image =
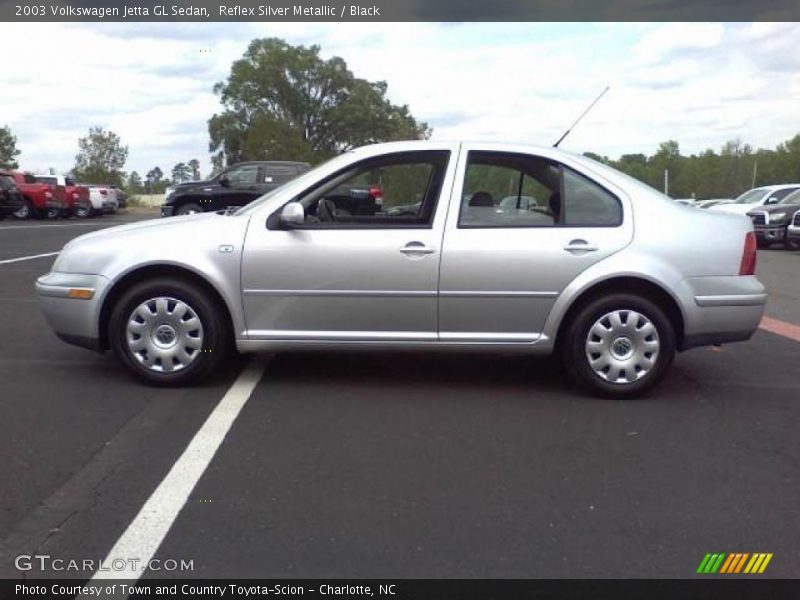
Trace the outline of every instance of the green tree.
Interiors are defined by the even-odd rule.
[[[163,173],[160,167],[156,166],[146,174],[147,188],[150,194],[158,193],[166,188],[166,184],[163,180]]]
[[[200,162],[196,159],[191,159],[188,163],[188,168],[189,166],[192,181],[199,181],[201,177],[200,174]]]
[[[79,152],[76,156],[76,164],[72,171],[73,175],[77,180],[89,183],[104,183],[122,186],[125,174],[122,170],[127,159],[128,153],[128,147],[122,145],[118,135],[99,126],[90,128],[88,135],[79,139]]]
[[[133,194],[140,193],[143,191],[142,181],[140,176],[137,171],[132,171],[128,177],[127,186],[127,190],[129,194]]]
[[[228,80],[215,84],[214,92],[219,95],[225,110],[209,119],[210,149],[215,168],[243,160],[284,159],[317,162],[359,145],[383,141],[428,138],[432,132],[425,123],[417,122],[406,105],[394,105],[387,98],[387,83],[382,81],[371,82],[354,76],[343,59],[336,57],[324,60],[319,56],[320,46],[292,46],[277,38],[253,39],[242,58],[234,62]]]
[[[190,180],[192,175],[192,170],[186,163],[180,162],[173,167],[171,174],[172,180],[175,183],[182,183]]]
[[[12,133],[8,126],[5,126],[0,129],[0,168],[11,169],[18,169],[19,165],[16,158],[20,153],[16,146],[17,139]]]

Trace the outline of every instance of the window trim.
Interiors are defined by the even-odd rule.
[[[479,150],[470,149],[467,153],[466,163],[464,167],[464,177],[461,184],[461,191],[456,223],[456,229],[613,229],[622,227],[625,222],[625,205],[618,195],[596,180],[575,168],[552,158],[537,155],[514,152]],[[462,214],[464,189],[470,162],[470,156],[473,152],[525,159],[530,159],[546,161],[557,167],[559,171],[559,194],[561,195],[562,209],[558,219],[551,225],[530,225],[526,224],[508,225],[463,225],[461,220]],[[600,188],[612,197],[617,203],[620,209],[620,219],[616,225],[568,225],[564,221],[566,215],[565,190],[565,169],[572,171]]]
[[[441,149],[401,151],[367,157],[359,161],[352,162],[301,191],[282,204],[267,217],[266,229],[288,231],[300,230],[327,231],[391,229],[424,230],[433,228],[436,213],[445,183],[447,171],[451,163],[453,154],[450,149]],[[409,158],[413,160],[414,156],[419,157],[419,163],[429,160],[434,167],[432,178],[438,178],[432,185],[430,180],[424,201],[429,201],[431,205],[427,221],[386,222],[385,220],[373,223],[348,223],[344,222],[314,223],[284,227],[280,222],[280,213],[287,204],[297,201],[351,171],[357,170],[366,163],[387,161],[391,163],[393,159]],[[389,217],[385,218],[400,221],[400,217]],[[436,160],[441,160],[437,173]]]

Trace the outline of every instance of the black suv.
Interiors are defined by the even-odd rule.
[[[0,221],[8,216],[13,214],[23,206],[24,201],[23,197],[14,180],[10,175],[0,172]]]
[[[284,184],[310,169],[310,164],[299,162],[277,161],[254,161],[235,164],[207,181],[198,181],[178,184],[168,196],[161,208],[161,217],[222,210],[232,206],[242,206],[271,191]]]

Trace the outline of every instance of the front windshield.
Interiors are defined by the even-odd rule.
[[[339,162],[343,162],[350,156],[348,151],[325,162],[271,191],[251,202],[245,205],[233,213],[235,215],[246,215],[251,214],[256,211],[263,205],[271,199],[276,196],[283,193],[286,189],[296,187],[300,190],[318,178],[320,173],[329,170]]]
[[[765,193],[765,189],[754,189],[744,193],[735,199],[733,203],[740,204],[757,204],[763,197]]]
[[[787,205],[795,205],[800,204],[800,189],[793,192],[788,195],[781,200],[778,204]]]

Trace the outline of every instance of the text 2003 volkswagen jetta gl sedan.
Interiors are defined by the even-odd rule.
[[[491,349],[539,354],[559,353],[573,379],[600,396],[634,397],[652,388],[667,372],[677,349],[749,339],[760,322],[767,294],[755,275],[755,239],[747,217],[683,207],[641,183],[587,158],[548,148],[494,144],[440,143],[427,141],[372,145],[341,155],[232,214],[205,214],[119,226],[79,237],[66,245],[49,273],[38,280],[37,289],[43,311],[54,330],[64,341],[99,350],[110,348],[133,373],[152,383],[187,383],[211,372],[234,342],[241,352],[305,348],[416,349]]]

